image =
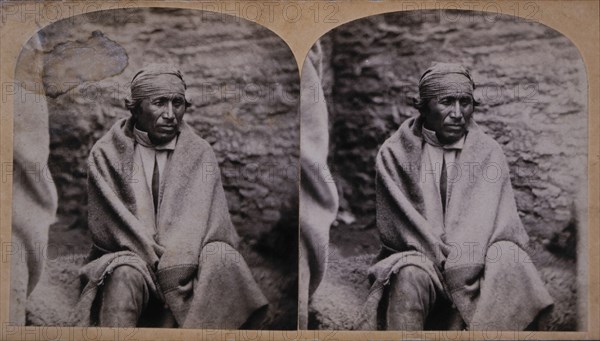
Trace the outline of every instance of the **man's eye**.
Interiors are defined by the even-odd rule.
[[[472,103],[471,99],[461,99],[460,104],[463,106],[467,106],[471,104]]]
[[[183,101],[179,100],[175,100],[177,101],[173,101],[173,105],[178,107],[182,105],[183,105]]]
[[[166,103],[164,101],[160,100],[158,101],[154,101],[153,104],[157,106],[162,106]]]

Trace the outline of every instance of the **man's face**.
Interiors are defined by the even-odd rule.
[[[468,93],[455,93],[457,94],[447,95],[441,97],[430,99],[426,104],[422,111],[425,127],[436,132],[436,136],[441,143],[446,144],[454,143],[464,136],[469,122],[473,113],[474,108],[472,95]]]
[[[141,130],[147,132],[150,139],[154,144],[162,144],[167,142],[174,138],[179,131],[179,127],[186,109],[186,102],[184,96],[177,94],[166,94],[143,99],[140,103],[136,118],[136,127]]]

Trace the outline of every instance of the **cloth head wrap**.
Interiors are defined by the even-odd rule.
[[[421,103],[426,100],[452,95],[467,94],[472,96],[474,89],[474,83],[468,70],[462,65],[450,63],[435,63],[424,72],[419,82],[419,94]]]
[[[166,64],[150,64],[136,73],[131,82],[131,98],[133,101],[165,94],[179,94],[185,97],[186,84],[183,79],[182,73],[174,66]]]

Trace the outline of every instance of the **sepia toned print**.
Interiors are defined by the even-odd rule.
[[[597,173],[599,99],[588,94],[598,92],[598,3],[579,0],[564,2],[295,1],[289,2],[223,0],[178,3],[115,0],[78,2],[0,1],[2,101],[0,105],[0,212],[0,339],[245,340],[474,339],[594,339],[598,337],[598,251]],[[131,128],[135,162],[106,162],[121,179],[103,202],[129,202],[128,211],[146,218],[139,231],[159,259],[162,276],[131,250],[108,252],[92,246],[112,243],[122,230],[101,229],[127,215],[108,214],[90,199],[89,172],[105,178],[91,160],[106,152],[91,153],[119,127]],[[199,179],[223,193],[218,216],[221,242],[200,233],[167,234],[154,225],[199,227],[207,214],[196,212],[193,224],[165,217],[165,213],[186,210],[174,192],[194,192],[189,186],[167,193],[172,184]],[[411,208],[380,210],[378,175],[394,169],[415,179],[405,200],[428,222],[419,233],[432,243],[394,243],[411,237],[403,215]],[[177,70],[186,86],[183,97],[169,90],[136,106],[147,111],[145,123],[133,124],[132,86],[138,72],[159,64]],[[420,84],[429,68],[446,63],[466,68],[473,84],[471,104],[462,81],[444,82],[457,96],[428,104],[432,120],[425,128]],[[183,130],[208,143],[194,150],[214,156],[196,172],[182,171],[175,178],[171,161]],[[472,134],[488,137],[478,146],[497,146],[493,162],[469,162],[473,144],[464,145]],[[399,135],[421,138],[421,160],[417,162],[398,162],[408,143],[391,143]],[[493,208],[491,191],[476,191],[485,187],[510,188],[513,204]],[[520,232],[506,233],[478,217],[506,216]],[[462,242],[449,235],[471,225],[487,226],[462,235]],[[199,238],[208,241],[198,258],[193,254]],[[102,256],[115,257],[108,267],[95,267]],[[243,295],[234,282],[257,285]],[[202,192],[195,201],[209,204],[214,196]],[[377,167],[378,154],[385,149],[390,157]],[[172,302],[182,323],[175,319],[163,292]],[[168,237],[180,246],[164,253]],[[481,242],[492,226],[494,243]],[[401,217],[396,224],[376,216]],[[457,189],[474,193],[457,199]],[[192,296],[199,288],[214,294]],[[387,188],[403,186],[396,178]],[[243,281],[224,281],[240,274]]]

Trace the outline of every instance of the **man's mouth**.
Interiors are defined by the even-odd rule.
[[[451,130],[461,130],[465,127],[464,126],[459,124],[460,125],[449,124],[447,125],[445,125],[445,127]]]
[[[175,131],[177,128],[177,126],[173,125],[165,125],[157,127],[159,131],[161,131],[169,133]]]

